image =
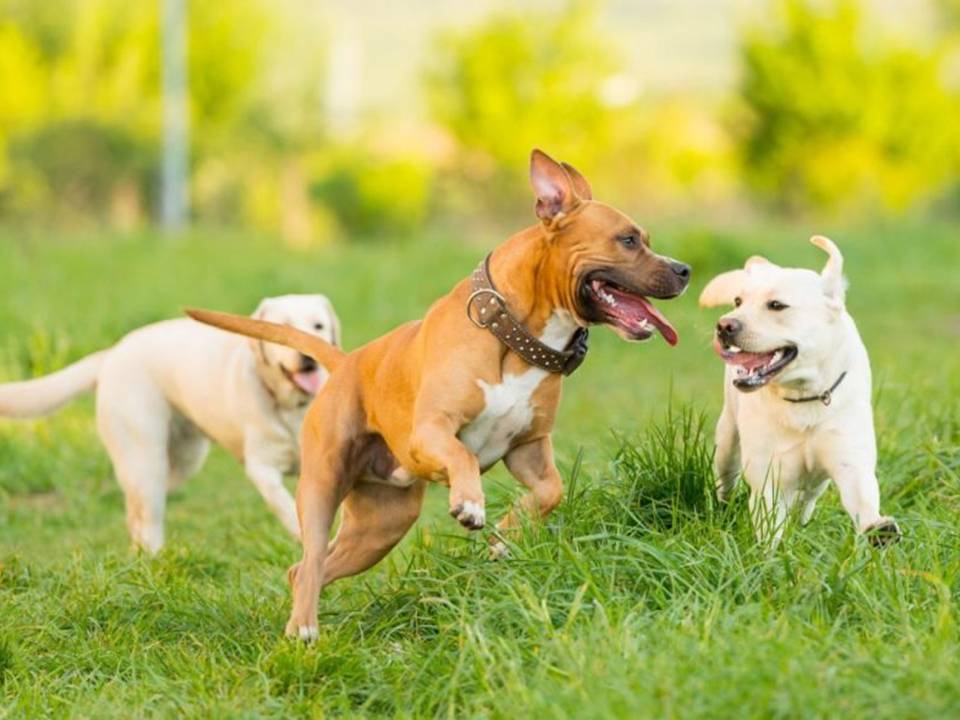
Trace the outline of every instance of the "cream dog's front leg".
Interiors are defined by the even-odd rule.
[[[894,518],[880,515],[880,502],[878,481],[875,472],[875,453],[868,448],[853,446],[845,447],[843,443],[835,443],[824,452],[822,460],[826,470],[836,485],[841,497],[842,505],[853,521],[858,533],[870,532],[870,542],[877,546],[883,546],[898,541],[902,535]]]
[[[295,538],[300,539],[300,531],[294,499],[283,484],[283,473],[270,461],[259,456],[254,452],[250,452],[244,459],[246,473],[268,505],[284,526]]]
[[[715,436],[716,446],[715,456],[716,488],[717,498],[722,502],[728,500],[735,487],[741,471],[739,440],[739,434],[733,410],[726,402],[717,424]]]
[[[770,549],[775,549],[781,540],[789,513],[796,501],[798,494],[793,488],[784,488],[781,481],[784,470],[780,457],[775,456],[767,462],[754,461],[745,467],[744,473],[751,490],[749,501],[750,514],[758,542],[769,544]]]

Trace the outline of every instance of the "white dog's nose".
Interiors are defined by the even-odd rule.
[[[741,322],[734,318],[721,318],[717,325],[716,330],[718,337],[722,340],[732,340],[742,330],[743,326]]]

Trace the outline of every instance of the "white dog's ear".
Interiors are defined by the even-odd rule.
[[[824,289],[828,297],[840,303],[844,301],[845,283],[843,276],[843,256],[837,247],[830,239],[819,235],[811,237],[810,242],[824,251],[828,254],[828,259],[821,273],[824,283]]]
[[[268,308],[270,304],[270,298],[266,298],[261,300],[254,312],[251,315],[252,318],[261,320],[266,319]]]
[[[733,304],[735,298],[740,291],[747,277],[747,272],[743,270],[735,270],[720,274],[710,281],[700,294],[699,301],[700,307],[707,308]]]
[[[746,260],[744,267],[747,270],[757,267],[765,266],[778,267],[775,264],[764,257],[759,255],[754,255]]]
[[[322,300],[327,310],[331,324],[331,333],[332,343],[339,348],[341,345],[341,326],[339,318],[334,309],[332,302],[325,295],[321,295]]]

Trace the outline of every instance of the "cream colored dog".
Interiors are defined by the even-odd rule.
[[[97,387],[97,427],[125,495],[129,530],[135,544],[152,554],[164,544],[164,514],[167,491],[200,469],[212,439],[242,461],[250,479],[289,532],[299,537],[295,503],[283,484],[283,473],[296,471],[299,459],[298,435],[308,403],[329,375],[311,358],[284,346],[243,338],[185,318],[155,323],[131,332],[113,347],[87,357],[62,370],[42,378],[0,385],[0,416],[23,418],[49,414],[79,393]],[[339,321],[329,300],[324,295],[290,295],[262,300],[254,317],[296,327],[336,345],[339,341]]]
[[[751,489],[750,507],[758,537],[779,541],[788,512],[799,503],[802,523],[808,522],[830,479],[837,485],[843,505],[860,533],[869,531],[872,544],[882,545],[900,538],[900,531],[894,519],[880,515],[878,482],[875,474],[876,448],[871,404],[871,372],[867,352],[844,302],[845,291],[840,250],[829,239],[816,235],[810,241],[830,255],[822,272],[782,268],[761,257],[751,257],[743,269],[721,274],[710,282],[699,297],[701,307],[732,305],[736,308],[719,319],[713,346],[726,364],[724,406],[716,430],[717,491],[721,501],[730,495],[741,469]]]

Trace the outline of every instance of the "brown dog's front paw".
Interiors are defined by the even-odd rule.
[[[463,526],[469,530],[478,530],[484,527],[485,523],[485,510],[483,505],[472,501],[466,501],[456,505],[450,511],[451,516],[457,519]]]
[[[896,521],[891,518],[879,521],[865,530],[871,545],[876,548],[883,548],[899,542],[902,537],[902,533]]]
[[[311,643],[317,640],[319,635],[318,625],[314,624],[300,624],[292,618],[288,622],[285,629],[285,635],[290,638],[298,639],[306,643]]]

